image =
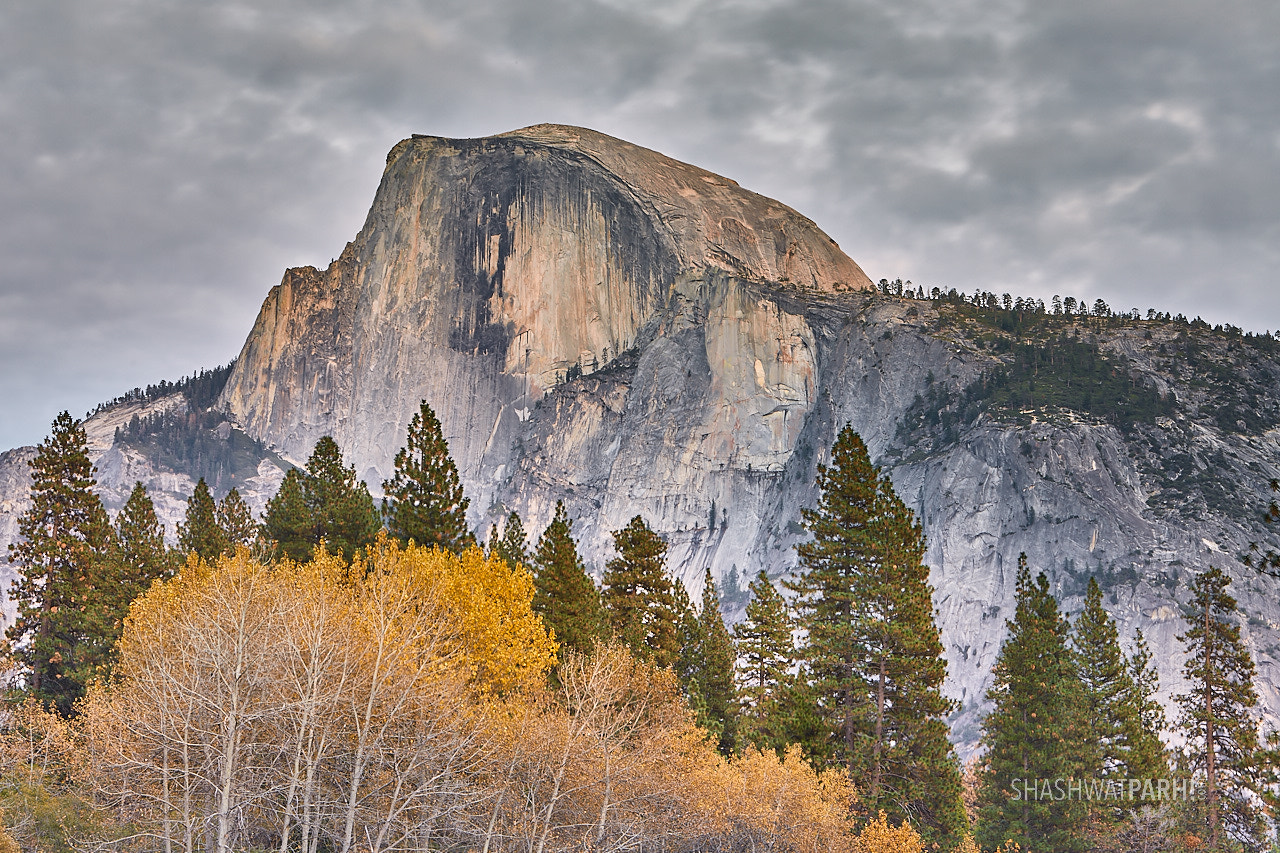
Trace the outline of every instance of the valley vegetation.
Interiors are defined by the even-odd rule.
[[[292,468],[259,523],[233,488],[217,502],[203,478],[170,549],[141,484],[113,521],[98,502],[81,424],[64,412],[32,462],[33,501],[10,557],[20,570],[17,620],[8,633],[14,676],[0,733],[0,849],[343,853],[452,848],[480,851],[881,851],[1262,850],[1273,815],[1277,745],[1257,730],[1251,668],[1221,572],[1200,577],[1186,635],[1188,692],[1176,725],[1187,750],[1170,751],[1150,657],[1140,636],[1126,655],[1095,583],[1074,623],[1059,611],[1045,578],[1020,565],[1017,608],[997,663],[981,762],[962,769],[947,738],[948,697],[921,527],[853,430],[845,427],[818,473],[819,504],[805,512],[799,571],[780,591],[764,572],[752,581],[745,619],[728,629],[714,578],[705,574],[698,602],[666,566],[666,543],[639,515],[613,534],[616,553],[596,582],[579,556],[563,503],[535,544],[514,512],[479,545],[466,525],[467,502],[434,413],[423,401],[378,508],[332,438],[322,438],[304,468]],[[1203,796],[1180,800],[1030,798],[1025,784],[1039,778],[1195,780]]]

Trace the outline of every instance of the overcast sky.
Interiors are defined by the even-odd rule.
[[[1261,331],[1280,324],[1280,5],[1273,0],[587,0],[249,0],[8,0],[0,5],[0,449],[39,441],[60,409],[77,414],[130,388],[226,362],[236,355],[268,290],[287,266],[326,265],[361,226],[390,146],[412,133],[471,138],[548,121],[588,126],[718,172],[813,217],[873,278],[1048,297],[1104,298],[1116,309],[1153,307]]]

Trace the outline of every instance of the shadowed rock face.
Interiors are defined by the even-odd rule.
[[[556,126],[541,126],[476,141],[415,137],[394,147],[365,227],[329,270],[291,269],[268,297],[224,393],[223,402],[250,434],[264,438],[293,460],[302,461],[320,436],[331,432],[374,486],[390,474],[390,463],[420,398],[429,400],[447,427],[477,509],[489,506],[506,474],[521,421],[549,389],[572,375],[597,373],[654,333],[682,281],[725,275],[778,288],[831,293],[870,286],[867,276],[811,222],[783,205],[741,189],[732,181],[592,131]],[[710,355],[731,362],[736,351]]]
[[[471,503],[471,522],[481,532],[516,509],[534,536],[549,523],[556,500],[566,501],[587,565],[598,573],[612,554],[610,533],[639,513],[670,542],[669,565],[697,597],[705,567],[719,579],[730,616],[742,614],[745,586],[762,567],[774,579],[794,569],[801,507],[815,505],[814,475],[841,426],[852,423],[924,524],[938,616],[949,665],[948,693],[963,703],[952,733],[966,754],[976,742],[990,672],[1011,615],[1018,553],[1047,574],[1067,613],[1078,611],[1089,575],[1097,575],[1126,643],[1141,627],[1160,667],[1163,700],[1182,690],[1181,613],[1191,576],[1213,564],[1229,570],[1243,613],[1242,630],[1259,663],[1258,685],[1268,715],[1280,711],[1280,604],[1274,581],[1243,566],[1236,557],[1266,535],[1257,517],[1280,460],[1280,429],[1231,429],[1202,404],[1226,393],[1234,370],[1257,412],[1280,412],[1280,367],[1272,357],[1205,338],[1227,371],[1207,385],[1170,360],[1192,333],[1169,325],[1078,324],[1075,330],[1126,363],[1136,383],[1178,395],[1178,413],[1128,430],[1070,414],[1022,426],[981,416],[944,440],[903,438],[898,428],[919,397],[941,389],[954,395],[1001,362],[981,340],[992,328],[969,327],[934,304],[877,295],[860,269],[805,217],[717,176],[589,130],[543,125],[492,138],[463,141],[417,136],[394,147],[366,225],[328,270],[290,269],[265,302],[220,401],[244,431],[301,464],[321,435],[332,434],[376,494],[422,398],[438,412]],[[104,494],[115,509],[137,478],[165,494],[159,508],[170,531],[193,480],[109,443],[113,424],[130,416],[128,408],[108,409],[88,422]],[[25,449],[0,456],[0,542],[11,540],[26,500]],[[260,508],[284,473],[266,458],[242,491]],[[1204,502],[1201,486],[1235,497]]]
[[[268,297],[221,400],[245,430],[300,463],[320,436],[331,433],[376,492],[420,400],[427,399],[440,417],[471,502],[471,521],[481,532],[514,508],[535,533],[548,524],[556,500],[566,500],[586,561],[598,572],[612,553],[610,534],[639,512],[670,541],[670,565],[695,593],[707,566],[730,594],[729,611],[741,614],[744,587],[761,567],[774,578],[794,569],[801,507],[815,505],[814,474],[841,425],[852,423],[923,521],[950,675],[947,691],[964,704],[952,730],[966,751],[975,743],[989,675],[1012,609],[1017,554],[1048,573],[1068,612],[1079,606],[1089,574],[1098,575],[1125,638],[1142,627],[1160,665],[1165,702],[1181,689],[1180,609],[1190,576],[1213,562],[1234,566],[1267,709],[1280,708],[1275,665],[1280,608],[1264,583],[1231,558],[1258,537],[1254,522],[1217,513],[1168,513],[1150,505],[1173,456],[1234,460],[1228,473],[1249,500],[1264,506],[1265,478],[1280,456],[1275,434],[1244,436],[1190,423],[1128,436],[1110,426],[1073,419],[1021,427],[978,420],[947,445],[927,452],[901,445],[897,424],[930,385],[963,389],[996,362],[973,337],[943,325],[932,305],[875,295],[862,271],[808,220],[721,177],[590,131],[543,125],[484,140],[414,137],[393,148],[367,223],[329,270],[291,270]],[[1178,386],[1154,349],[1162,342],[1119,331],[1101,345],[1129,358],[1141,380],[1164,391]]]

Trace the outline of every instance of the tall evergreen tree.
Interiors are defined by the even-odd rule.
[[[275,496],[267,503],[262,528],[264,537],[275,542],[286,557],[301,562],[310,558],[316,546],[323,540],[329,553],[342,555],[349,562],[358,550],[372,543],[381,527],[381,519],[365,484],[356,477],[354,466],[344,466],[340,449],[331,436],[324,436],[316,443],[305,469],[290,469]]]
[[[540,538],[532,561],[535,583],[533,608],[553,632],[563,649],[586,653],[592,650],[596,641],[603,638],[603,617],[598,590],[586,571],[572,535],[572,523],[562,502],[558,500],[552,520]],[[510,547],[500,541],[497,552]]]
[[[100,575],[105,581],[97,586],[89,610],[96,668],[103,676],[109,676],[115,661],[115,645],[121,635],[123,624],[133,600],[146,591],[155,580],[169,578],[176,567],[175,555],[165,547],[163,526],[158,520],[153,503],[142,483],[136,482],[130,496],[116,518],[115,533]]]
[[[136,482],[128,499],[116,518],[115,552],[130,572],[130,576],[117,576],[116,580],[127,587],[127,597],[130,602],[148,589],[153,581],[169,577],[176,568],[173,557],[165,546],[164,529],[157,516],[152,500],[141,482]]]
[[[469,500],[464,497],[457,470],[450,456],[440,423],[425,399],[408,426],[406,445],[394,457],[394,476],[383,484],[384,493],[383,512],[390,535],[403,541],[414,541],[423,546],[437,545],[447,550],[460,551],[472,540],[465,521]]]
[[[615,638],[627,646],[640,660],[651,661],[661,667],[674,666],[680,653],[673,585],[666,571],[665,558],[668,544],[637,515],[626,526],[612,533],[618,556],[606,563],[602,595],[608,624]]]
[[[307,475],[302,481],[304,499],[311,517],[313,542],[324,541],[330,553],[340,554],[349,562],[358,550],[372,544],[382,526],[381,519],[365,484],[357,478],[354,467],[344,465],[340,448],[331,436],[325,436],[317,441],[306,467]]]
[[[1159,676],[1151,652],[1142,633],[1139,629],[1135,634],[1134,650],[1129,659],[1129,673],[1132,690],[1129,700],[1136,712],[1129,720],[1126,736],[1128,752],[1126,758],[1129,777],[1134,778],[1168,778],[1170,770],[1169,757],[1160,736],[1168,729],[1163,704],[1158,700]]]
[[[184,555],[194,553],[206,560],[212,561],[229,550],[229,545],[225,531],[218,524],[216,504],[204,479],[200,478],[191,497],[188,499],[185,522],[178,524],[177,536],[179,552]]]
[[[1176,697],[1180,710],[1179,725],[1186,738],[1186,751],[1192,771],[1204,781],[1206,813],[1204,819],[1210,849],[1218,849],[1224,831],[1248,847],[1256,847],[1261,843],[1262,820],[1252,795],[1259,794],[1257,760],[1259,747],[1257,724],[1252,712],[1258,700],[1253,684],[1255,664],[1244,645],[1239,627],[1229,621],[1236,615],[1237,601],[1226,592],[1230,581],[1220,569],[1212,568],[1195,578],[1191,584],[1192,606],[1185,615],[1190,627],[1180,638],[1188,652],[1183,674],[1192,689]]]
[[[258,538],[260,527],[253,517],[252,511],[236,489],[232,488],[218,504],[216,517],[218,525],[222,530],[228,542],[228,551],[233,552],[237,546],[249,546]]]
[[[950,845],[959,841],[966,828],[958,764],[949,742],[945,717],[954,707],[940,692],[947,670],[934,614],[922,529],[895,491],[889,478],[872,465],[865,444],[849,425],[844,427],[833,446],[830,466],[819,465],[817,485],[821,493],[817,510],[802,510],[805,527],[814,537],[799,547],[800,575],[790,586],[797,594],[795,605],[808,638],[804,653],[819,714],[828,722],[834,755],[854,776],[867,780],[862,805],[871,817],[882,809],[895,821],[911,820],[928,840]]]
[[[1089,738],[1083,693],[1068,643],[1070,629],[1042,572],[1033,582],[1024,555],[1019,558],[1014,619],[1007,622],[1008,633],[995,663],[993,684],[986,697],[995,705],[983,723],[982,742],[987,751],[978,794],[978,841],[988,850],[1012,840],[1030,853],[1071,853],[1088,849],[1084,839],[1085,808],[1082,800],[1038,796],[1038,780],[1079,778],[1087,765],[1082,759],[1082,746]]]
[[[1085,734],[1080,744],[1088,750],[1079,757],[1084,768],[1091,776],[1126,776],[1125,721],[1130,710],[1125,699],[1132,693],[1127,662],[1120,647],[1118,632],[1114,621],[1103,608],[1101,591],[1095,579],[1091,577],[1087,587],[1084,605],[1074,624],[1071,640],[1077,674],[1080,681],[1085,712],[1084,718]]]
[[[31,506],[18,520],[19,541],[10,545],[9,559],[20,571],[9,595],[18,604],[16,620],[6,632],[10,648],[23,673],[27,691],[43,705],[68,717],[89,681],[97,675],[98,657],[94,650],[103,644],[93,640],[90,608],[97,588],[103,586],[102,573],[113,535],[106,512],[94,490],[96,472],[88,458],[87,439],[81,423],[64,411],[54,419],[51,435],[38,445],[35,457],[29,463],[32,475]]]
[[[1145,726],[1155,720],[1151,715],[1156,674],[1150,665],[1149,652],[1139,635],[1134,659],[1127,658],[1121,649],[1116,624],[1103,607],[1101,589],[1094,578],[1089,579],[1083,608],[1074,623],[1071,643],[1084,700],[1086,729],[1080,757],[1090,775],[1099,778],[1157,778],[1168,768],[1161,765],[1159,753],[1151,755],[1152,740],[1158,744],[1159,730],[1149,731]]]
[[[674,665],[674,671],[691,708],[700,715],[702,711],[702,697],[697,685],[701,668],[701,628],[698,615],[686,586],[682,580],[674,580],[671,585],[676,639],[679,650]]]
[[[504,524],[501,538],[490,544],[494,555],[503,560],[513,567],[523,565],[529,568],[531,564],[526,535],[521,518],[517,512],[512,511],[508,516]],[[557,507],[562,509],[562,502],[558,502]]]
[[[785,601],[769,579],[763,568],[748,588],[752,598],[746,606],[745,618],[733,627],[738,655],[737,660],[738,683],[742,706],[740,715],[742,740],[760,748],[781,748],[785,746],[782,700],[789,681],[788,671],[796,656],[792,632],[792,621]]]
[[[291,467],[287,472],[277,492],[266,504],[262,528],[262,532],[265,539],[275,542],[284,556],[296,562],[304,562],[310,558],[314,550],[313,525],[304,490],[305,470]]]
[[[697,616],[699,665],[696,680],[696,688],[701,698],[702,726],[716,737],[719,751],[726,757],[735,751],[738,739],[738,700],[734,676],[736,649],[723,620],[719,595],[709,568],[705,571],[701,606]]]

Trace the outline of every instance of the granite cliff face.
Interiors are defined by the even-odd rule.
[[[471,520],[479,531],[516,509],[535,534],[548,523],[556,500],[566,500],[587,563],[598,572],[612,553],[609,534],[639,513],[670,542],[670,565],[696,595],[705,567],[719,577],[731,615],[741,614],[747,584],[762,567],[775,579],[794,569],[801,507],[814,505],[813,475],[841,425],[852,423],[923,521],[950,671],[948,691],[963,703],[952,728],[964,752],[975,744],[989,673],[1011,612],[1018,553],[1047,573],[1069,612],[1078,608],[1089,575],[1097,575],[1126,639],[1142,628],[1159,663],[1165,700],[1180,690],[1182,612],[1189,578],[1213,562],[1232,573],[1268,714],[1280,712],[1280,607],[1273,580],[1246,568],[1237,557],[1265,535],[1257,516],[1280,457],[1280,371],[1274,355],[1187,324],[1059,322],[1142,387],[1177,396],[1177,409],[1135,425],[1077,413],[985,412],[960,418],[945,429],[917,424],[921,411],[949,407],[1012,359],[1000,328],[944,302],[885,296],[809,219],[722,178],[589,130],[543,126],[471,141],[417,136],[394,147],[365,226],[328,270],[292,269],[268,296],[219,400],[231,424],[300,464],[320,436],[332,434],[376,493],[422,398],[438,412],[471,501]],[[184,475],[113,447],[98,460],[108,492],[150,464],[153,477]],[[281,476],[280,466],[264,458],[254,500],[259,506]],[[1254,415],[1235,422],[1218,403],[1228,385]],[[15,495],[12,472],[22,451],[0,458],[0,495]],[[176,501],[184,485],[166,481]]]
[[[365,227],[328,270],[292,269],[267,298],[222,399],[249,433],[265,438],[292,460],[303,460],[319,437],[331,432],[370,483],[381,483],[420,398],[430,399],[453,436],[475,506],[488,506],[502,486],[522,419],[548,390],[568,376],[605,369],[650,332],[675,294],[676,283],[713,271],[822,292],[869,287],[868,277],[811,222],[778,203],[743,190],[731,181],[589,130],[541,125],[499,137],[469,141],[416,136],[394,147]]]

